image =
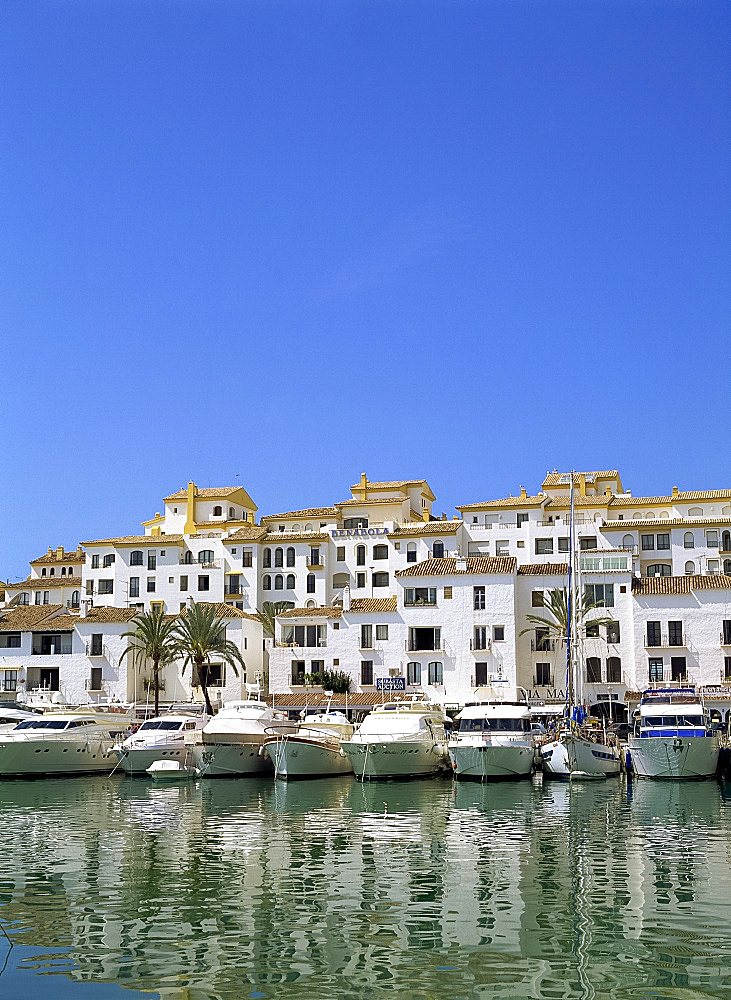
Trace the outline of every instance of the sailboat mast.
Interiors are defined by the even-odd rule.
[[[574,532],[573,528],[574,520],[574,474],[572,470],[571,474],[570,493],[569,549],[568,570],[567,605],[566,665],[567,715],[571,717],[574,697],[572,645],[573,637],[573,542]]]

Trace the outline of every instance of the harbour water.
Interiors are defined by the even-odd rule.
[[[489,998],[611,998],[615,1000],[727,998],[731,996],[731,787],[713,782],[674,784],[617,780],[583,785],[530,781],[485,785],[439,780],[361,785],[348,777],[289,784],[266,779],[201,781],[170,787],[116,777],[0,782],[0,919],[13,947],[0,935],[0,997],[119,1000],[144,993],[183,1000],[352,998],[422,1000]]]

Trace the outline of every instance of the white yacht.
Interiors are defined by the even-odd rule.
[[[169,713],[144,721],[136,732],[114,746],[114,752],[120,768],[130,775],[146,775],[152,763],[159,760],[173,760],[185,764],[188,753],[186,738],[202,728],[208,720],[208,716],[182,713]]]
[[[0,777],[28,777],[111,772],[116,762],[111,749],[128,724],[127,716],[116,714],[59,712],[21,721],[12,730],[0,734]]]
[[[19,722],[29,719],[38,718],[37,713],[25,711],[18,709],[7,707],[0,707],[0,733],[7,732],[15,728]]]
[[[445,727],[448,718],[441,707],[421,701],[387,703],[374,709],[350,739],[342,741],[342,748],[358,778],[411,778],[431,776],[450,768]]]
[[[307,715],[294,733],[269,737],[264,742],[264,749],[272,761],[276,778],[311,778],[354,773],[350,759],[341,751],[341,742],[352,737],[355,727],[342,712],[326,711],[318,714]]]
[[[584,780],[612,777],[620,774],[622,752],[616,742],[605,742],[600,732],[592,733],[567,723],[565,729],[554,739],[545,740],[540,747],[540,753],[544,775],[565,779]]]
[[[531,732],[531,712],[527,703],[498,702],[467,705],[457,717],[459,728],[447,745],[455,778],[479,780],[512,779],[531,776],[534,763],[534,741]]]
[[[281,713],[275,712],[266,702],[258,700],[226,702],[222,709],[205,725],[191,748],[196,765],[204,777],[253,775],[272,769],[272,762],[263,750],[265,739],[296,732],[296,724]]]
[[[701,700],[693,686],[650,689],[643,692],[634,734],[628,740],[633,772],[639,777],[676,780],[681,779],[702,779],[714,776],[718,767],[720,740],[718,733],[713,732]]]

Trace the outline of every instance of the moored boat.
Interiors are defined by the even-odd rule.
[[[352,763],[341,748],[342,740],[351,738],[354,732],[354,726],[342,712],[328,711],[318,714],[307,715],[294,734],[284,733],[264,740],[264,750],[273,762],[275,777],[284,779],[325,777],[353,773]]]
[[[209,717],[184,713],[169,713],[144,721],[137,731],[114,746],[114,751],[119,767],[128,774],[140,776],[148,774],[149,767],[157,760],[174,760],[184,764],[189,754],[186,739],[204,726]]]
[[[718,733],[713,730],[699,694],[692,685],[649,689],[643,692],[634,734],[627,740],[633,773],[639,777],[672,780],[711,778],[716,774],[719,760],[720,740]]]
[[[499,702],[467,705],[457,717],[459,728],[448,744],[448,751],[456,779],[488,780],[511,779],[531,776],[534,764],[534,742],[531,732],[531,715],[529,706],[524,702]]]
[[[209,777],[246,776],[273,770],[272,760],[262,751],[266,738],[296,732],[296,724],[281,713],[275,712],[265,701],[251,700],[227,702],[223,707],[204,727],[191,746],[194,761],[202,776]]]
[[[127,723],[126,716],[98,713],[58,712],[23,720],[11,730],[0,734],[0,777],[41,777],[109,772],[116,766],[112,748]]]
[[[448,718],[440,706],[414,699],[409,701],[387,703],[373,710],[350,739],[342,741],[342,748],[359,779],[398,778],[412,778],[432,776],[445,771],[450,767],[445,728]]]

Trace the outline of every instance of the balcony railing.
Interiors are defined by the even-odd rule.
[[[731,646],[731,632],[720,632],[720,645],[725,646]]]
[[[428,648],[415,648],[413,644],[409,640],[405,640],[404,645],[405,651],[411,653],[433,653],[431,652],[441,653],[445,652],[444,644],[441,640],[439,644]]]
[[[315,561],[311,555],[306,556],[306,565],[308,569],[320,569],[324,568],[325,564],[325,560],[324,555],[320,554]]]
[[[556,650],[557,643],[562,643],[562,640],[550,637],[549,637],[539,639],[533,638],[531,640],[531,651],[536,652],[551,652]]]
[[[195,560],[191,561],[186,561],[185,557],[180,556],[178,561],[179,565],[188,567],[192,570],[197,568],[200,569],[207,569],[220,568],[221,563],[220,559],[217,559],[202,561]]]
[[[488,637],[485,641],[472,639],[470,641],[470,650],[474,652],[489,652],[492,648],[492,639]]]
[[[687,648],[687,635],[683,632],[674,634],[663,633],[659,635],[646,635],[644,642],[645,648]]]
[[[226,583],[228,584],[224,584],[224,595],[229,596],[243,596],[244,592],[243,588],[240,584],[236,585]]]
[[[322,638],[317,640],[316,644],[312,644],[300,643],[293,640],[281,640],[275,641],[274,645],[278,648],[291,648],[304,649],[327,648],[327,639]]]
[[[90,642],[86,644],[86,656],[92,658],[107,658],[107,647],[105,644],[99,645]]]
[[[487,523],[474,523],[467,525],[467,526],[470,531],[477,530],[492,530],[496,525],[492,522]]]
[[[437,600],[415,599],[410,601],[406,600],[404,602],[404,607],[437,607]]]

